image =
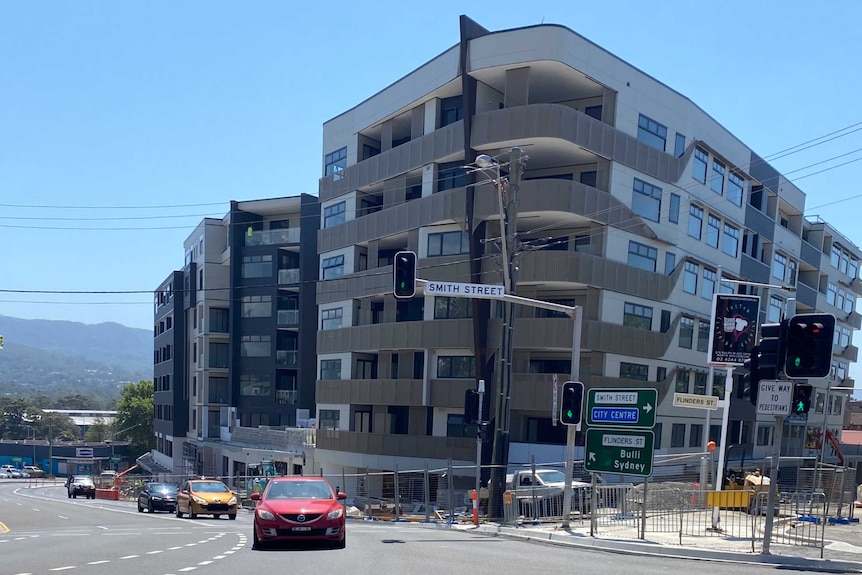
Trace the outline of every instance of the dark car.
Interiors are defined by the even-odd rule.
[[[336,493],[326,479],[318,477],[288,476],[270,479],[263,493],[254,493],[250,496],[256,503],[253,524],[253,547],[258,549],[270,543],[300,541],[317,541],[330,542],[333,546],[343,549],[346,545],[344,501],[347,494],[340,492]]]
[[[151,513],[159,511],[175,512],[176,506],[178,488],[173,485],[157,482],[147,482],[139,493],[137,501],[137,506],[138,512],[143,512],[144,509]]]
[[[85,476],[74,476],[69,478],[67,486],[67,494],[69,498],[76,498],[80,495],[85,496],[89,499],[95,499],[96,492],[96,488],[92,478]]]

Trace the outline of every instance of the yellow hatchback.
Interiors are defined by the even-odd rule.
[[[191,519],[195,519],[199,515],[213,515],[214,519],[219,519],[221,515],[227,515],[230,520],[236,520],[238,505],[236,493],[232,491],[221,481],[210,479],[186,480],[177,493],[176,516],[180,518],[187,513]]]

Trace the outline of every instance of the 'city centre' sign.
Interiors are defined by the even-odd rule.
[[[425,294],[453,297],[461,297],[491,299],[503,299],[505,292],[504,286],[500,285],[492,285],[465,283],[429,281],[425,285]]]

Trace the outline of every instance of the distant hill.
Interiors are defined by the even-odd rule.
[[[152,380],[153,335],[149,330],[131,328],[115,323],[87,324],[67,321],[45,320],[29,320],[0,315],[0,332],[4,337],[4,349],[0,351],[0,394],[31,395],[40,392],[50,396],[80,393],[102,396],[116,397],[122,384],[143,379]]]

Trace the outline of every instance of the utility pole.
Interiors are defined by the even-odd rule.
[[[503,326],[501,338],[497,400],[495,406],[495,426],[492,452],[489,503],[489,516],[497,518],[502,516],[502,495],[504,490],[509,451],[510,411],[510,403],[512,380],[512,364],[515,306],[514,302],[510,301],[503,305]],[[506,294],[515,295],[517,280],[517,268],[516,261],[519,241],[517,235],[518,197],[525,159],[522,148],[514,147],[510,149],[508,186],[504,187],[499,176],[496,182],[502,216],[501,235],[501,250],[504,255],[503,270]]]

